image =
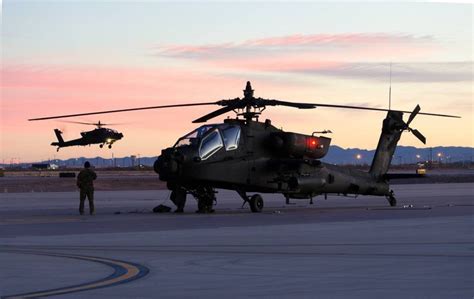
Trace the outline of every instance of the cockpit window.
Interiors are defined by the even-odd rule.
[[[221,148],[223,147],[223,144],[221,136],[218,130],[216,129],[215,129],[203,138],[199,149],[199,153],[201,160],[205,160],[211,156],[215,153]]]
[[[238,147],[239,142],[240,138],[240,127],[238,126],[230,126],[221,130],[223,135],[224,142],[226,150],[229,151],[237,149]]]
[[[215,126],[209,125],[203,125],[195,130],[180,138],[177,142],[174,147],[178,147],[188,145],[193,145],[197,144],[200,138],[210,129],[214,127]]]

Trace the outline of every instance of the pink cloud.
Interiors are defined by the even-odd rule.
[[[352,33],[348,34],[329,34],[295,35],[248,40],[240,43],[225,43],[205,45],[181,45],[161,46],[154,48],[157,50],[156,55],[163,56],[183,58],[219,59],[230,57],[247,56],[251,54],[256,55],[272,55],[276,52],[283,52],[280,54],[312,52],[317,51],[331,52],[341,50],[346,51],[346,56],[350,55],[352,50],[361,48],[371,50],[368,55],[377,51],[379,47],[400,49],[404,47],[417,48],[424,48],[433,44],[433,38],[429,36],[415,36],[406,34],[366,33]]]
[[[408,34],[366,33],[350,33],[348,34],[329,34],[295,35],[248,40],[240,43],[227,43],[204,45],[176,45],[155,48],[156,55],[181,60],[192,61],[206,67],[211,67],[229,72],[299,73],[304,75],[374,80],[386,79],[390,61],[394,62],[393,75],[394,80],[406,81],[441,82],[468,81],[472,79],[469,69],[473,64],[469,62],[437,62],[431,58],[442,49],[437,44],[434,38],[430,36],[417,36]]]
[[[292,72],[300,72],[333,76],[340,75],[344,76],[343,69],[352,68],[354,63],[378,63],[390,61],[417,61],[429,59],[430,55],[438,51],[433,36],[417,36],[406,34],[368,33],[349,33],[347,34],[331,34],[293,35],[249,40],[238,43],[226,43],[202,45],[176,45],[156,47],[154,55],[173,59],[192,60],[206,67],[210,66],[229,71],[237,71]]]
[[[352,33],[348,34],[325,34],[303,35],[294,35],[250,40],[244,43],[249,46],[311,46],[318,46],[332,44],[346,45],[363,44],[368,44],[389,43],[393,44],[397,43],[428,42],[432,42],[432,37],[428,36],[421,36],[419,37],[411,35],[378,33],[368,34],[370,33]]]

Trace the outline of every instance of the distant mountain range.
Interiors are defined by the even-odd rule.
[[[436,161],[446,162],[473,161],[474,148],[468,147],[445,147],[419,148],[407,146],[398,146],[393,158],[392,164],[408,164],[415,163],[419,161]],[[331,146],[327,155],[322,161],[335,164],[371,164],[375,150],[370,150],[354,148],[344,149],[338,146]],[[114,166],[114,159],[105,159],[100,157],[92,158],[82,158],[64,160],[59,161],[59,165],[76,166],[81,166],[87,159],[95,165],[99,167],[108,166]],[[157,157],[148,157],[134,158],[130,157],[115,158],[115,166],[127,167],[140,164],[150,166],[152,166]]]
[[[466,161],[473,161],[474,148],[470,147],[445,147],[419,148],[408,146],[398,146],[394,154],[392,161],[392,165],[406,164],[410,164],[425,161],[429,161],[447,163]],[[336,164],[371,164],[375,151],[355,148],[344,149],[338,146],[331,146],[327,156],[322,159],[325,162]]]
[[[460,162],[464,161],[469,162],[473,161],[474,148],[470,147],[445,147],[419,148],[407,146],[398,146],[392,161],[392,165],[409,164],[425,161],[429,161],[447,163]],[[83,157],[64,160],[54,160],[40,161],[37,163],[46,163],[69,167],[82,167],[85,161],[90,161],[95,167],[128,167],[141,165],[152,166],[157,157],[144,157],[129,156],[120,158],[113,158],[92,157],[87,158]],[[371,164],[375,150],[370,150],[354,148],[349,148],[345,149],[338,146],[331,146],[328,155],[321,161],[334,164]],[[30,167],[32,163],[22,163],[22,167]],[[8,163],[0,166],[9,167]]]

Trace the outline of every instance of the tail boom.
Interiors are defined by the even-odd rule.
[[[398,142],[404,129],[406,128],[406,124],[403,120],[403,113],[399,111],[389,111],[386,117],[383,122],[382,132],[377,147],[369,173],[376,178],[380,178],[384,176],[387,172],[391,163],[393,155],[395,151]]]
[[[50,144],[52,145],[55,146],[61,146],[65,143],[63,138],[61,134],[63,133],[58,129],[55,129],[54,131],[56,136],[58,140],[58,142],[54,142]]]

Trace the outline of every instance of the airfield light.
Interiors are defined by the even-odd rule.
[[[421,155],[417,154],[416,157],[418,159],[422,158],[421,157]]]
[[[362,156],[361,154],[357,154],[356,157],[357,160],[361,160]]]

